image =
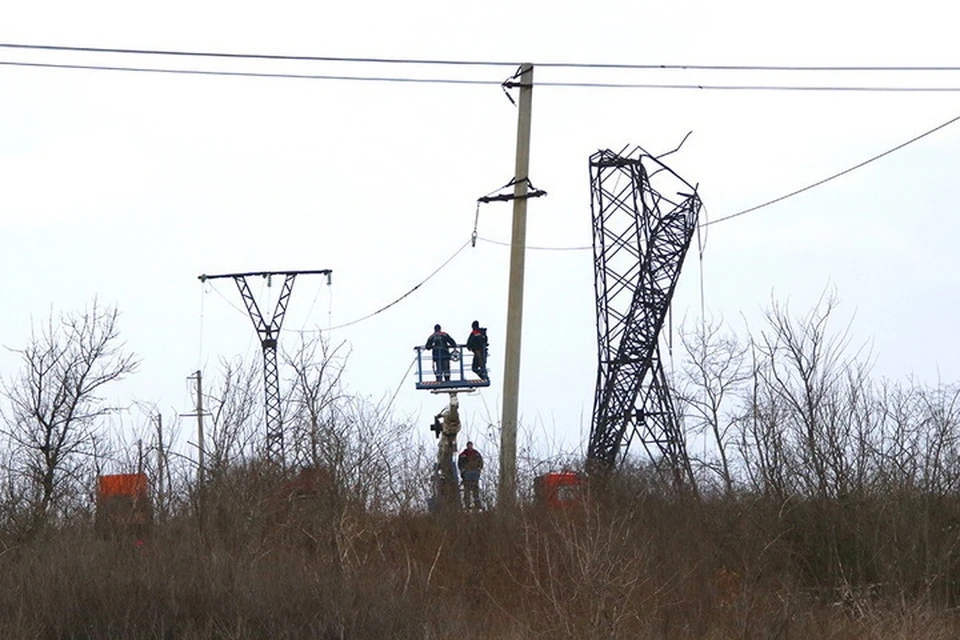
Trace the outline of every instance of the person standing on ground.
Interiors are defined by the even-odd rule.
[[[480,510],[479,483],[480,476],[483,468],[483,457],[474,447],[473,442],[469,441],[463,451],[459,454],[457,464],[462,480],[464,495],[464,506],[468,509]]]
[[[467,348],[473,353],[472,371],[478,375],[483,380],[488,380],[487,370],[486,372],[487,341],[486,328],[481,328],[478,321],[474,320],[472,324],[472,330],[466,343]]]
[[[451,358],[450,349],[457,347],[456,341],[448,334],[441,330],[441,325],[437,324],[434,327],[434,333],[430,335],[425,344],[425,348],[431,350],[432,354],[433,366],[437,381],[450,381],[450,360]]]

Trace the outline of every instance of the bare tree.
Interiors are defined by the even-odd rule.
[[[786,432],[781,427],[786,412],[783,404],[765,382],[762,373],[764,362],[763,356],[759,353],[755,341],[751,341],[749,348],[750,377],[748,389],[744,398],[744,407],[739,418],[738,447],[749,487],[752,491],[782,500],[794,492],[795,480],[788,466],[790,456],[790,442]]]
[[[681,386],[678,392],[678,398],[686,410],[687,417],[696,433],[709,434],[717,459],[704,458],[701,462],[702,466],[719,477],[725,491],[730,494],[734,488],[734,472],[731,457],[733,430],[737,417],[730,413],[728,405],[751,375],[745,363],[748,346],[742,346],[733,334],[722,332],[722,323],[705,322],[692,331],[681,330],[680,337],[685,354]]]
[[[205,439],[204,448],[206,472],[213,478],[246,458],[252,458],[265,443],[259,424],[263,414],[262,371],[257,362],[245,364],[241,361],[230,361],[223,359],[220,364],[220,382],[214,386],[209,395],[205,394],[204,403],[211,413],[212,421]]]
[[[326,469],[341,496],[350,496],[355,505],[377,509],[395,509],[408,505],[416,492],[404,485],[420,472],[421,454],[413,440],[411,421],[396,419],[392,413],[394,396],[376,401],[347,391],[341,381],[349,354],[344,343],[332,347],[321,335],[302,340],[296,352],[285,356],[286,367],[292,374],[284,417],[287,451],[296,466]]]
[[[321,334],[306,338],[301,335],[301,342],[293,354],[284,354],[285,364],[293,373],[284,419],[288,453],[296,464],[311,467],[330,467],[337,450],[343,446],[338,440],[334,425],[336,421],[336,408],[345,398],[341,380],[349,353],[343,354],[345,343],[332,347]]]
[[[95,299],[90,307],[81,312],[63,313],[57,320],[52,316],[40,332],[33,328],[28,346],[12,350],[20,356],[23,368],[13,380],[3,380],[3,390],[9,402],[9,411],[2,428],[16,453],[16,471],[27,478],[36,490],[33,502],[35,524],[40,524],[81,479],[87,463],[96,450],[100,420],[110,409],[101,395],[105,386],[135,372],[139,363],[133,354],[126,351],[120,338],[117,308],[100,306]]]

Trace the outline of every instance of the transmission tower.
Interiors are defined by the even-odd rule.
[[[283,464],[284,458],[284,442],[277,356],[277,346],[280,332],[296,275],[322,274],[327,276],[327,283],[330,284],[331,270],[324,270],[268,272],[255,272],[198,276],[202,283],[210,279],[231,278],[235,281],[261,343],[263,353],[266,427],[266,455],[268,459]],[[273,315],[269,321],[265,320],[247,282],[247,277],[258,276],[267,278],[269,284],[273,276],[283,276],[284,280]]]
[[[598,372],[587,460],[595,467],[611,468],[624,458],[633,439],[639,440],[658,469],[670,471],[678,484],[692,479],[692,473],[663,367],[658,340],[688,247],[695,231],[701,204],[696,189],[639,147],[626,156],[605,149],[590,156],[595,286],[597,301]],[[656,189],[650,180],[656,176]]]

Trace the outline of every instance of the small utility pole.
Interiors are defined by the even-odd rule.
[[[519,89],[519,101],[514,189],[511,252],[505,349],[499,480],[498,491],[498,505],[509,510],[516,505],[516,454],[523,294],[527,200],[529,181],[529,165],[533,77],[533,65],[525,62],[520,68]]]
[[[205,441],[203,416],[204,418],[202,383],[202,375],[200,369],[196,373],[197,392],[196,395],[196,403],[198,446],[198,485],[202,487],[205,482]]]
[[[157,417],[157,501],[162,513],[165,502],[164,499],[164,472],[165,468],[164,459],[164,451],[162,414],[158,412]]]
[[[197,417],[197,432],[198,462],[197,477],[198,487],[202,487],[205,481],[205,458],[204,425],[203,421],[204,413],[203,406],[202,375],[200,369],[193,375],[188,377],[188,380],[196,380],[196,409],[194,414],[181,414],[182,417]]]

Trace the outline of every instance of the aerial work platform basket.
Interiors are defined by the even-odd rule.
[[[435,359],[434,350],[419,346],[414,347],[417,355],[417,374],[416,389],[422,389],[450,391],[489,387],[490,383],[487,368],[483,369],[486,377],[481,376],[473,371],[470,360],[474,357],[471,351],[464,345],[459,345],[448,350],[449,358],[445,359]]]

